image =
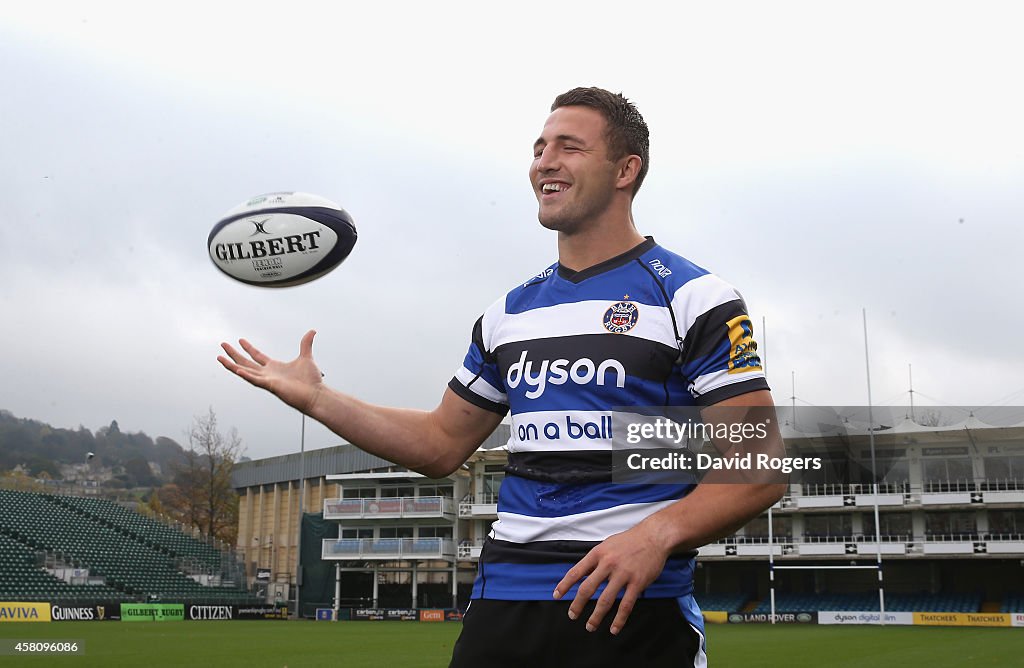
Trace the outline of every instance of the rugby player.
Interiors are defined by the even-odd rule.
[[[772,481],[743,484],[618,484],[612,480],[607,423],[614,406],[679,406],[731,408],[738,417],[747,408],[772,406],[746,305],[737,290],[715,275],[639,234],[631,205],[649,169],[649,133],[641,114],[625,97],[597,88],[577,88],[558,96],[534,146],[529,178],[539,205],[539,223],[556,233],[558,260],[496,300],[473,325],[469,351],[434,410],[426,411],[374,406],[326,386],[313,358],[314,330],[301,338],[299,357],[287,363],[272,359],[242,338],[240,351],[225,342],[219,361],[228,370],[315,419],[359,448],[435,479],[457,471],[508,413],[512,422],[507,471],[498,499],[498,517],[483,547],[469,607],[451,666],[707,666],[703,622],[692,592],[696,548],[730,534],[781,498],[785,486]]]

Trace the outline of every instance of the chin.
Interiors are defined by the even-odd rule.
[[[546,215],[542,212],[538,212],[538,220],[544,228],[566,234],[572,234],[578,230],[580,221],[576,218],[557,214],[550,214]]]

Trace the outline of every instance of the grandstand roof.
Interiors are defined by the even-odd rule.
[[[332,474],[364,471],[394,466],[391,462],[369,454],[349,444],[321,449],[306,451],[304,464],[300,463],[301,453],[296,453],[236,464],[232,473],[232,486],[237,489],[258,485],[299,480],[302,468],[307,479],[320,477]]]

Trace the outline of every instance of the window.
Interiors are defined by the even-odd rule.
[[[933,512],[925,514],[925,528],[927,536],[953,536],[972,535],[976,534],[976,514],[972,512]]]
[[[415,487],[381,487],[381,498],[412,497],[415,495]]]
[[[989,510],[988,515],[989,533],[994,535],[1003,534],[1012,534],[1019,535],[1024,534],[1024,510]]]
[[[451,526],[439,526],[437,527],[419,527],[418,537],[423,538],[432,538],[434,537],[451,539],[453,535]]]
[[[788,539],[792,537],[792,518],[788,516],[780,516],[773,513],[772,529],[773,537],[779,539],[783,538]],[[768,538],[768,519],[766,515],[752,519],[746,526],[745,531],[745,536],[753,538]]]
[[[910,476],[909,471],[909,460],[905,458],[876,458],[876,468],[880,482],[891,483],[903,483],[909,480]]]
[[[373,539],[373,530],[369,528],[362,528],[360,529],[342,529],[341,534],[342,539]]]
[[[846,537],[852,534],[852,517],[845,514],[810,514],[805,516],[804,532],[807,537]]]
[[[957,458],[948,458],[926,459],[924,463],[924,475],[926,482],[942,481],[949,482],[971,482],[974,478],[973,467],[969,457]]]
[[[801,455],[820,457],[822,461],[822,469],[811,469],[801,472],[800,480],[806,485],[823,484],[843,484],[855,481],[851,479],[850,458],[849,453],[842,453],[822,451],[810,453],[801,453]]]
[[[422,486],[418,488],[418,496],[422,497],[437,496],[449,498],[454,498],[453,486]]]
[[[342,494],[342,498],[345,499],[368,498],[377,498],[377,488],[344,488]]]
[[[879,514],[881,534],[883,536],[900,536],[910,538],[913,534],[912,515],[908,512],[898,512],[892,513],[884,512]],[[874,512],[869,513],[862,513],[862,531],[863,535],[870,538],[876,535]]]
[[[482,479],[482,495],[484,503],[493,502],[497,498],[500,488],[505,476],[503,472],[501,473],[486,473]]]
[[[414,527],[381,527],[379,530],[379,536],[381,539],[388,538],[412,538],[414,534]]]
[[[985,472],[985,478],[990,481],[1003,480],[1024,480],[1024,456],[995,456],[984,458]]]

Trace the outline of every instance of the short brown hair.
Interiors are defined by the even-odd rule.
[[[649,129],[642,116],[633,104],[620,93],[616,94],[598,87],[578,87],[557,96],[551,108],[551,112],[560,107],[573,106],[582,106],[597,110],[605,117],[608,127],[606,138],[609,148],[609,159],[615,161],[627,155],[638,155],[643,162],[633,187],[633,195],[638,191],[647,173],[649,165]]]

